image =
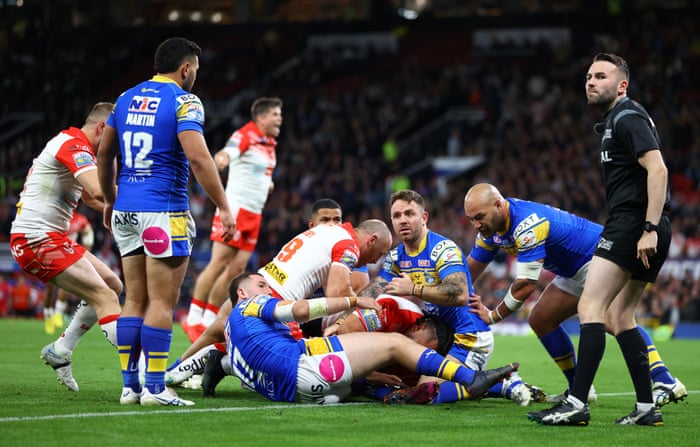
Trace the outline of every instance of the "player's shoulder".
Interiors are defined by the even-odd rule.
[[[427,234],[426,248],[432,252],[438,251],[442,251],[448,248],[458,248],[457,243],[451,239],[441,234],[435,232],[430,229]]]

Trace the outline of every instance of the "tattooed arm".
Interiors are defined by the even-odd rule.
[[[370,296],[375,298],[379,295],[386,292],[386,288],[388,284],[386,280],[379,276],[377,276],[371,283],[357,294],[359,296]]]
[[[467,278],[465,273],[461,272],[455,272],[448,275],[442,279],[441,283],[433,286],[423,285],[416,285],[414,289],[416,296],[424,300],[438,305],[451,306],[463,306],[467,304],[469,296],[469,290],[467,284]]]

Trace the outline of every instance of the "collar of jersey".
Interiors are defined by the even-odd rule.
[[[406,251],[409,256],[416,256],[424,250],[427,244],[427,238],[430,231],[429,229],[425,234],[423,238],[422,238],[416,251],[412,252],[411,252],[406,245],[405,248],[406,246]]]
[[[506,213],[507,218],[505,228],[506,229],[502,232],[497,232],[497,233],[500,237],[507,235],[511,228],[511,203],[506,198],[507,215]]]
[[[168,83],[173,83],[179,86],[180,86],[176,81],[172,79],[162,75],[154,75],[151,81],[155,82]]]

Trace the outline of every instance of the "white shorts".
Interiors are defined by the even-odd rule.
[[[455,340],[448,353],[450,355],[469,368],[478,371],[486,369],[486,367],[494,349],[494,334],[490,331],[480,331],[482,332],[463,334],[454,334]]]
[[[190,256],[196,231],[195,223],[189,211],[171,212],[128,212],[113,210],[111,222],[114,239],[119,248],[120,253],[123,257],[142,248],[147,256],[155,258],[164,258],[176,256]]]
[[[353,375],[348,358],[344,351],[336,351],[327,353],[314,355],[303,355],[299,358],[298,367],[296,402],[305,403],[330,404],[340,402],[350,394]]]
[[[561,290],[577,297],[581,297],[583,290],[586,276],[588,272],[590,264],[590,260],[578,270],[575,275],[570,278],[561,277],[557,275],[552,281],[552,284]]]

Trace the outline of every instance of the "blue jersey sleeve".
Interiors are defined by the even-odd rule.
[[[275,309],[280,300],[269,295],[258,295],[239,304],[241,310],[241,314],[246,317],[255,317],[267,321],[277,321],[274,315]]]

